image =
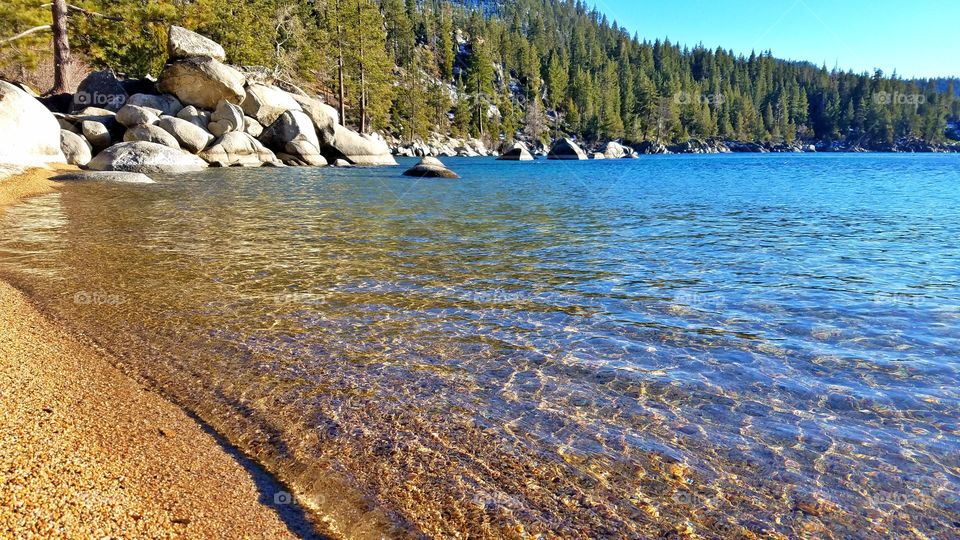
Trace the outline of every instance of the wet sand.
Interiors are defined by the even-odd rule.
[[[315,529],[294,504],[274,504],[284,488],[189,415],[117,369],[106,354],[66,333],[35,309],[21,292],[0,280],[0,538],[101,538],[106,537],[279,538],[316,536]],[[25,197],[52,191],[57,185],[46,178],[59,171],[36,169],[0,181],[0,209]]]

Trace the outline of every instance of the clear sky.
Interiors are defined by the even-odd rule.
[[[889,75],[895,70],[902,77],[960,76],[960,0],[698,0],[589,0],[611,19],[644,39],[669,38],[673,42],[692,46],[700,43],[711,48],[719,46],[745,54],[770,49],[775,57],[806,61],[858,72],[879,68]]]

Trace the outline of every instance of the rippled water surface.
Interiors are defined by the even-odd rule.
[[[29,291],[43,307],[119,355],[124,369],[155,384],[294,486],[299,497],[341,533],[475,537],[638,538],[665,536],[742,537],[956,537],[960,512],[960,157],[954,155],[655,156],[632,161],[508,163],[482,159],[447,159],[464,180],[412,180],[398,176],[402,168],[212,170],[144,186],[76,184],[0,214],[0,274]]]

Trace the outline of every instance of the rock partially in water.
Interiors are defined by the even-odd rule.
[[[52,177],[52,180],[59,181],[100,181],[124,183],[137,183],[141,184],[156,183],[153,179],[141,173],[118,171],[81,171],[62,174]]]
[[[257,167],[265,165],[280,165],[277,156],[249,134],[241,132],[229,132],[219,139],[209,148],[199,154],[199,156],[213,166],[226,167]]]
[[[498,160],[513,161],[534,161],[534,157],[529,151],[524,143],[518,141],[503,151],[502,155],[497,158]]]
[[[438,159],[431,157],[424,157],[418,164],[403,173],[406,176],[428,178],[438,178],[459,179],[460,176],[448,168]]]
[[[123,142],[106,149],[94,158],[88,165],[89,169],[96,171],[119,171],[149,173],[177,173],[198,171],[207,167],[207,162],[191,154],[156,143],[138,141],[136,142]]]
[[[371,134],[360,134],[338,124],[334,126],[334,137],[323,150],[328,161],[340,159],[344,159],[353,164],[367,166],[398,165],[391,153],[389,147],[383,139]]]
[[[587,155],[572,139],[566,138],[562,138],[554,143],[548,155],[548,159],[555,160],[587,160]]]

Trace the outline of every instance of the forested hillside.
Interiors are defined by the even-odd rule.
[[[362,130],[381,130],[410,141],[437,132],[479,136],[491,141],[522,135],[541,140],[567,133],[584,139],[677,142],[691,138],[766,141],[846,141],[864,145],[890,143],[903,137],[943,143],[948,124],[960,116],[955,85],[906,81],[880,73],[862,74],[834,71],[807,63],[780,61],[767,52],[739,56],[730,51],[640,39],[577,0],[514,0],[509,2],[424,0],[210,0],[147,2],[135,0],[75,0],[78,7],[123,21],[79,13],[69,19],[72,45],[90,68],[107,67],[132,75],[157,74],[164,60],[165,29],[172,23],[195,29],[222,43],[233,63],[263,66],[337,104],[343,99],[346,122]],[[41,31],[0,45],[4,76],[38,84],[49,71],[50,33]],[[0,8],[0,40],[50,21],[49,11],[34,0],[7,0]]]

